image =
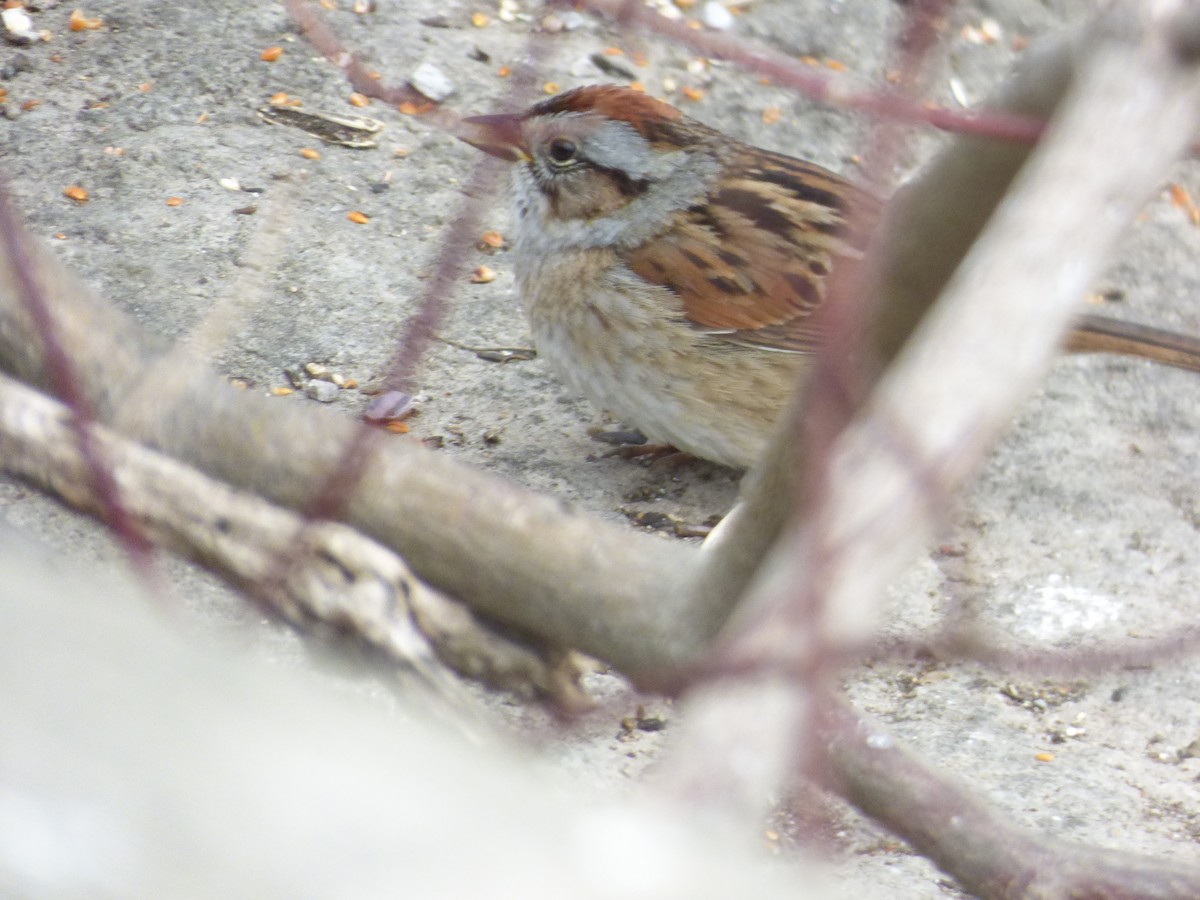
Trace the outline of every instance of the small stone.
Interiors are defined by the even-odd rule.
[[[564,30],[569,31],[577,30],[587,24],[589,20],[580,12],[573,10],[569,10],[561,13],[561,19]]]
[[[297,365],[285,367],[284,373],[293,387],[301,389],[307,384],[308,378],[301,366]]]
[[[311,362],[304,365],[304,369],[308,376],[312,378],[326,379],[329,374],[329,368],[321,363]]]
[[[453,83],[437,66],[427,62],[419,65],[413,73],[409,80],[411,85],[422,94],[435,102],[442,102],[455,92],[455,87]]]
[[[30,55],[22,52],[15,52],[9,61],[2,67],[0,67],[0,80],[9,80],[24,72],[31,72],[36,68],[34,60]]]
[[[704,6],[702,14],[702,21],[708,27],[715,30],[728,30],[734,25],[734,17],[724,5],[716,0],[710,0]]]
[[[307,385],[305,390],[308,397],[322,403],[328,403],[334,401],[337,397],[340,390],[338,386],[328,381],[320,380],[313,380]]]
[[[4,26],[6,39],[11,43],[19,45],[29,44],[39,39],[40,35],[33,25],[33,21],[22,7],[10,7],[0,12],[0,18]]]
[[[416,403],[415,398],[403,392],[395,390],[389,390],[375,398],[369,405],[365,415],[366,420],[370,422],[379,423],[402,419],[408,415],[415,409]]]

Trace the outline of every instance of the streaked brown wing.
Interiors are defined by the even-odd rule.
[[[840,233],[847,205],[868,202],[863,193],[826,169],[782,155],[747,150],[731,164],[732,177],[723,177],[709,202],[677,212],[674,226],[651,242],[625,254],[625,261],[635,273],[649,281],[670,288],[682,298],[686,317],[698,328],[725,336],[731,341],[787,351],[812,351],[820,336],[812,315],[824,299],[824,283],[837,256],[858,255]]]

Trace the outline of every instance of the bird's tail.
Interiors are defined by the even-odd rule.
[[[1200,372],[1200,338],[1190,336],[1166,330],[1123,321],[1099,315],[1086,314],[1078,317],[1064,347],[1070,352],[1111,353],[1135,356],[1168,365]]]

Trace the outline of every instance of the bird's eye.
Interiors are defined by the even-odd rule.
[[[555,138],[548,146],[547,150],[548,156],[552,163],[559,165],[566,165],[575,159],[577,154],[577,147],[575,143],[568,139],[564,138]]]

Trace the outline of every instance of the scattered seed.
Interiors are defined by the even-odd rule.
[[[764,124],[771,125],[777,124],[781,118],[781,111],[779,107],[775,106],[767,106],[762,113],[762,120]]]
[[[365,95],[358,92],[353,92],[349,98],[349,103],[353,106],[360,108],[368,106],[370,103],[370,99]]]
[[[185,202],[184,198],[176,196],[169,196],[165,202],[168,207],[177,207],[182,206]]]
[[[271,388],[270,393],[274,396],[286,396],[294,393],[294,388],[282,386],[278,386]]]
[[[306,147],[299,150],[299,155],[308,160],[316,160],[320,159],[321,155],[319,151],[315,149]]]
[[[85,15],[81,9],[75,9],[70,15],[68,22],[68,27],[70,31],[96,30],[103,27],[103,20],[99,18],[90,18]]]
[[[694,102],[697,102],[703,99],[704,95],[704,91],[699,88],[689,86],[685,86],[681,92],[685,98]]]
[[[471,14],[471,22],[474,27],[479,28],[485,27],[489,22],[489,17],[484,12],[476,12]]]
[[[1185,187],[1177,183],[1172,183],[1169,188],[1171,200],[1174,205],[1184,211],[1193,225],[1200,225],[1200,210]]]
[[[41,101],[38,99],[31,99],[22,103],[20,107],[22,111],[30,111],[41,105]]]
[[[480,239],[483,244],[494,249],[498,249],[504,245],[504,236],[498,231],[491,230],[483,233]]]
[[[1040,762],[1052,762],[1055,758],[1054,754],[1046,752],[1035,754],[1035,759]]]
[[[279,59],[283,52],[283,48],[278,46],[272,46],[264,49],[260,55],[261,60],[268,62],[273,62]]]
[[[78,185],[70,185],[63,190],[63,194],[70,199],[79,203],[87,202],[89,198],[88,192],[82,187]]]
[[[511,68],[506,65],[502,65],[497,71],[497,75],[502,78],[507,78],[511,73]]]
[[[542,87],[543,92],[548,95],[553,95],[559,93],[560,89],[559,84],[552,82],[545,82]]]
[[[482,284],[490,283],[496,279],[497,273],[489,267],[484,265],[479,265],[473,271],[470,279],[471,283]]]
[[[352,211],[347,214],[347,219],[356,224],[362,225],[369,223],[369,217],[360,211]]]

